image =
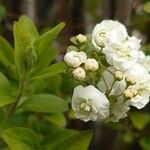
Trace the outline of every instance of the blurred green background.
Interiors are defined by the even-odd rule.
[[[27,15],[34,21],[38,28],[39,32],[43,33],[50,27],[54,26],[60,22],[64,21],[66,24],[65,28],[57,40],[55,44],[60,51],[60,57],[58,57],[59,60],[62,59],[66,49],[69,44],[70,37],[79,33],[91,33],[94,26],[102,20],[105,19],[113,19],[118,20],[124,24],[125,24],[130,34],[142,39],[142,50],[144,50],[147,55],[150,55],[150,0],[0,0],[0,34],[6,38],[13,46],[13,36],[12,32],[13,22],[19,18],[23,14]],[[66,115],[68,119],[67,122],[66,127],[79,130],[90,129],[94,129],[95,133],[92,141],[89,147],[90,150],[150,150],[150,103],[144,109],[139,111],[133,108],[128,118],[122,119],[119,123],[97,124],[91,123],[93,122],[85,123],[76,119],[69,119],[73,117],[71,112],[67,112]],[[39,91],[41,87],[45,86],[45,91],[59,95],[63,96],[66,100],[70,101],[73,88],[75,84],[73,80],[70,76],[65,74],[64,76],[56,76],[50,79],[44,81],[40,81],[36,90]],[[64,125],[66,123],[62,121]]]

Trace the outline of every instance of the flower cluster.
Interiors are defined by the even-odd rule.
[[[122,118],[126,117],[128,112],[132,105],[138,109],[142,109],[149,102],[150,92],[150,56],[146,56],[141,50],[140,40],[133,36],[129,36],[126,29],[124,25],[117,21],[105,20],[100,23],[96,25],[92,33],[92,37],[79,34],[71,40],[74,45],[71,46],[68,51],[64,57],[64,60],[72,72],[74,79],[78,81],[79,85],[75,87],[74,92],[72,98],[72,107],[76,114],[77,118],[87,122],[88,120],[97,121],[95,120],[111,121],[115,122]]]

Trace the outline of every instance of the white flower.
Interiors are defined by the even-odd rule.
[[[109,115],[109,102],[105,95],[102,93],[97,89],[94,86],[90,85],[86,87],[81,86],[77,86],[74,90],[73,96],[72,99],[72,107],[73,109],[76,113],[77,118],[78,118],[86,122],[90,120],[92,120],[93,121],[106,119]]]
[[[134,37],[124,37],[126,36],[119,34],[121,33],[117,31],[113,31],[112,33],[111,31],[112,36],[108,36],[108,43],[104,48],[102,52],[106,55],[107,62],[111,65],[113,65],[116,69],[120,70],[124,70],[128,69],[137,61],[138,57],[138,52],[140,45],[140,40],[139,40]]]
[[[79,66],[86,61],[87,58],[86,53],[82,52],[70,51],[71,52],[67,52],[64,57],[64,60],[69,67],[71,67],[75,68]]]
[[[147,56],[143,53],[145,52],[139,51],[139,56],[138,63],[140,64],[148,70],[149,73],[150,71],[150,56]]]
[[[137,91],[136,96],[135,96],[129,100],[128,99],[127,104],[135,107],[139,109],[141,109],[149,102],[150,94],[150,82],[146,81],[147,82],[141,82],[137,84],[136,84],[133,86],[129,88],[134,89]]]
[[[73,72],[73,74],[74,78],[80,81],[84,80],[86,76],[85,70],[80,67],[76,68]]]
[[[149,74],[147,70],[141,65],[137,63],[134,63],[132,67],[129,69],[125,71],[124,72],[124,73],[126,77],[129,76],[134,76],[137,83],[138,82],[139,82],[147,80],[149,78]]]
[[[111,105],[110,110],[110,116],[108,120],[109,121],[116,122],[120,121],[118,120],[126,117],[127,117],[127,113],[130,109],[130,108],[126,103],[125,104],[123,100],[117,100],[117,102],[115,104]]]
[[[90,58],[86,60],[85,64],[85,68],[86,70],[95,71],[99,68],[98,62],[94,59],[90,59]]]
[[[83,34],[79,34],[76,36],[76,40],[80,43],[81,43],[81,44],[86,42],[87,40],[86,36],[82,35]]]
[[[132,80],[134,81],[131,81],[135,83],[136,80],[136,82],[135,86],[138,82],[139,83],[148,81],[150,77],[149,78],[149,74],[148,71],[141,65],[136,63],[134,64],[133,64],[132,68],[129,69],[123,72],[124,76],[124,79],[119,82],[117,82],[117,83],[114,87],[114,92],[116,96],[119,95],[124,92],[127,86],[127,85],[126,81],[127,77],[131,80]]]
[[[105,46],[107,34],[113,31],[113,30],[117,30],[123,33],[127,36],[126,28],[125,28],[123,24],[122,24],[117,21],[107,20],[105,20],[103,21],[95,26],[95,27],[92,33],[92,42],[95,48],[100,51]]]

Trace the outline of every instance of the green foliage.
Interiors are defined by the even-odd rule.
[[[57,96],[50,94],[36,94],[38,95],[33,95],[26,99],[26,101],[20,106],[23,108],[27,110],[38,112],[48,113],[63,112],[67,110],[68,109],[67,104],[63,99]]]
[[[36,75],[35,77],[31,78],[31,80],[36,79],[43,79],[47,78],[52,77],[60,73],[66,72],[65,71],[67,68],[65,64],[66,63],[60,62],[60,63],[56,63],[48,67]]]
[[[59,96],[53,94],[61,95],[60,88],[61,88],[62,78],[60,74],[66,72],[66,65],[62,62],[56,62],[55,59],[58,54],[58,50],[53,47],[53,43],[59,33],[60,33],[64,26],[64,23],[61,23],[57,26],[45,33],[41,35],[39,35],[35,26],[31,20],[25,16],[21,16],[19,21],[14,23],[13,31],[14,35],[14,39],[15,51],[4,38],[0,36],[0,60],[1,64],[5,67],[0,74],[0,119],[2,121],[0,124],[1,141],[3,137],[3,140],[1,146],[3,150],[9,149],[16,150],[41,150],[44,146],[44,149],[58,149],[57,146],[62,145],[62,149],[66,149],[68,144],[73,142],[76,144],[72,146],[71,145],[70,149],[76,149],[79,145],[83,149],[87,149],[91,138],[91,132],[80,132],[73,130],[65,129],[66,123],[67,125],[66,119],[63,113],[68,110],[68,103]],[[49,135],[55,137],[50,141],[46,139]],[[57,130],[56,126],[62,128]],[[7,72],[3,71],[6,67]],[[9,148],[5,146],[7,144]],[[53,63],[51,66],[51,61]],[[51,127],[54,125],[56,127]],[[35,130],[37,133],[36,135]]]
[[[150,119],[150,118],[149,114],[145,113],[136,112],[132,112],[129,116],[131,121],[133,125],[136,129],[141,130],[146,126]]]
[[[30,129],[26,128],[16,127],[14,128],[10,128],[6,130],[5,129],[2,133],[2,136],[5,141],[9,146],[12,150],[36,150],[34,149],[38,150],[39,148],[39,139],[37,135]]]
[[[141,146],[143,150],[149,150],[150,148],[150,136],[145,136],[147,137],[143,137],[140,141],[140,146]]]
[[[61,113],[52,113],[48,115],[45,117],[45,120],[49,121],[49,122],[54,124],[58,126],[65,127],[66,123],[66,120],[63,114]]]
[[[1,73],[0,74],[0,107],[13,102],[15,101],[15,97],[14,99],[11,95],[11,87],[9,82],[7,78]]]
[[[5,18],[6,14],[6,7],[0,4],[0,18]]]
[[[73,130],[68,130],[64,129],[66,130],[54,130],[54,132],[52,132],[52,133],[49,137],[49,139],[52,139],[48,142],[47,149],[45,150],[57,150],[55,149],[62,150],[75,150],[79,149],[82,150],[86,150],[88,148],[90,140],[91,140],[92,136],[92,132],[90,131],[83,131],[81,132]]]
[[[144,4],[143,10],[148,13],[150,14],[150,2],[148,2]]]

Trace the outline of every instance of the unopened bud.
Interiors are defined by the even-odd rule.
[[[86,75],[85,70],[80,67],[76,68],[73,72],[73,75],[76,80],[83,81],[85,79]]]
[[[83,34],[79,34],[76,36],[76,40],[80,43],[82,44],[86,42],[87,40],[86,36],[82,35]]]
[[[85,68],[86,70],[95,71],[99,68],[98,62],[94,59],[90,59],[90,58],[86,60],[85,64]]]
[[[135,76],[131,75],[130,75],[126,77],[125,80],[126,81],[128,85],[132,85],[136,84],[136,80]]]
[[[122,72],[120,71],[116,71],[115,74],[115,78],[119,81],[121,81],[123,78],[124,77]]]
[[[37,60],[37,55],[35,51],[33,46],[28,46],[25,50],[25,62],[28,68],[32,67],[35,63]]]
[[[132,91],[128,89],[124,91],[123,94],[127,99],[130,99],[134,96]]]

